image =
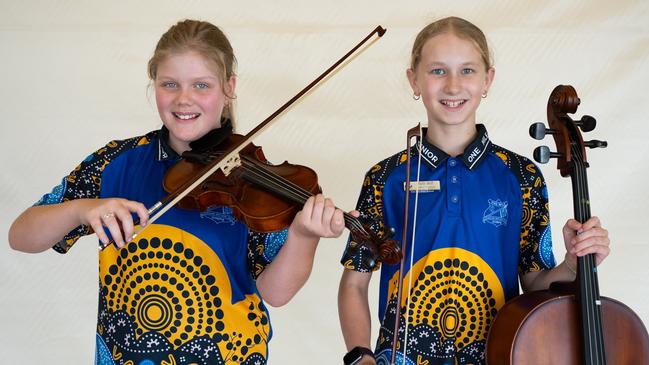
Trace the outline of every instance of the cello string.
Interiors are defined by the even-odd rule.
[[[593,344],[594,330],[593,325],[594,317],[592,305],[592,284],[590,279],[591,273],[588,260],[584,257],[580,257],[577,261],[581,263],[579,273],[581,292],[581,296],[580,300],[582,309],[582,316],[585,318],[582,324],[585,332],[584,345],[588,347],[587,352],[584,356],[589,356],[587,365],[594,364],[595,348]],[[573,175],[575,190],[575,194],[574,199],[576,199],[576,218],[580,223],[584,223],[586,219],[585,214],[583,189],[581,171],[582,173],[582,160],[579,152],[573,143],[571,143],[571,150],[574,157],[573,167],[574,171]]]
[[[582,274],[588,279],[588,294],[587,303],[591,317],[589,320],[590,327],[588,344],[592,347],[591,354],[597,357],[598,364],[605,364],[605,350],[604,346],[600,303],[596,265],[595,258],[595,254],[589,254],[584,257],[586,272]],[[575,147],[574,148],[579,158],[577,160],[579,169],[577,176],[581,191],[579,193],[580,200],[581,218],[585,221],[591,218],[587,182],[586,167],[584,163],[580,148]]]

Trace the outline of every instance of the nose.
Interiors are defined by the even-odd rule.
[[[177,95],[176,102],[178,105],[190,105],[192,104],[192,100],[191,89],[185,88],[181,88],[178,93]]]
[[[452,95],[457,94],[460,90],[460,80],[458,76],[453,74],[449,74],[446,81],[445,88],[445,92]]]

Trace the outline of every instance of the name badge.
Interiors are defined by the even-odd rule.
[[[431,192],[440,190],[440,181],[436,180],[431,181],[410,181],[410,192]],[[406,182],[404,180],[403,186],[405,192],[406,190]]]

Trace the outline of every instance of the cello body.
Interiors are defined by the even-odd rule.
[[[629,307],[618,301],[599,295],[596,259],[593,253],[577,258],[576,280],[569,283],[552,283],[550,289],[523,294],[507,302],[499,311],[490,329],[486,346],[486,362],[490,365],[649,365],[649,336],[641,320]],[[583,223],[591,218],[586,169],[589,165],[586,159],[585,148],[606,147],[607,142],[595,140],[584,142],[579,129],[587,132],[595,129],[595,119],[586,115],[579,121],[572,120],[566,113],[575,113],[580,101],[574,89],[570,86],[558,85],[549,97],[547,111],[550,130],[541,123],[534,123],[529,131],[533,138],[540,139],[547,134],[553,134],[558,152],[550,152],[547,146],[538,147],[534,152],[536,162],[545,163],[551,158],[557,158],[557,166],[562,176],[571,178],[572,183],[574,219]]]
[[[500,309],[490,331],[487,342],[487,365],[573,365],[582,364],[583,355],[579,319],[579,307],[575,295],[567,293],[562,294],[551,290],[545,290],[524,294],[513,299]],[[607,364],[618,365],[649,365],[649,338],[646,330],[639,317],[629,308],[619,301],[600,296],[601,305],[602,325]]]

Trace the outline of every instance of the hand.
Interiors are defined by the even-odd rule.
[[[110,241],[106,233],[104,228],[108,229],[116,246],[120,248],[124,246],[126,242],[130,241],[134,232],[134,223],[131,213],[137,213],[141,226],[146,226],[149,216],[147,208],[142,203],[119,198],[109,198],[107,199],[89,199],[84,202],[84,206],[80,214],[79,218],[82,224],[90,225],[104,246],[108,245]]]
[[[325,197],[321,194],[309,198],[304,205],[303,209],[295,217],[292,224],[293,228],[301,235],[315,237],[337,237],[341,235],[345,226],[344,221],[343,212],[339,209],[337,209],[331,199]]]
[[[576,269],[577,265],[577,258],[592,253],[596,255],[596,265],[598,265],[610,254],[608,231],[602,227],[598,217],[591,217],[589,220],[582,224],[573,219],[568,220],[563,229],[563,233],[566,250],[566,262],[571,268]]]

